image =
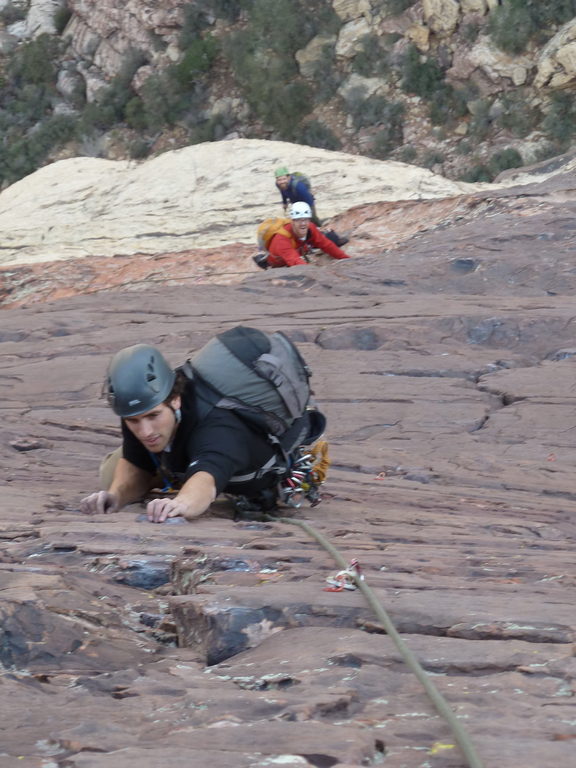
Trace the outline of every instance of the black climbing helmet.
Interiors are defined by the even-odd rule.
[[[138,416],[156,407],[167,399],[173,387],[176,375],[159,350],[152,346],[144,344],[138,344],[121,350],[114,356],[109,366],[104,386],[104,391],[109,404],[117,415],[123,418]]]

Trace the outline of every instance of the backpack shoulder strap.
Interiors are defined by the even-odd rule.
[[[311,186],[309,179],[304,173],[297,171],[290,173],[295,183],[303,183],[309,190]]]
[[[203,380],[193,367],[189,359],[176,370],[183,373],[189,381],[194,382],[194,392],[197,417],[199,421],[203,420],[214,408],[221,397],[207,382]]]

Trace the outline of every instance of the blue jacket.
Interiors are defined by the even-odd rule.
[[[291,204],[297,202],[306,202],[313,210],[315,203],[314,197],[310,190],[304,182],[295,180],[291,175],[288,187],[284,190],[278,190],[281,192],[283,204]]]

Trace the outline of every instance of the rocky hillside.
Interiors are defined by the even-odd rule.
[[[574,0],[333,0],[213,0],[150,2],[143,0],[0,0],[0,56],[3,73],[0,123],[4,139],[0,151],[0,183],[5,186],[54,159],[80,155],[113,159],[139,158],[202,141],[232,137],[280,139],[379,158],[390,158],[428,167],[447,176],[471,181],[492,179],[503,169],[530,163],[569,149],[576,127],[572,95],[576,80],[574,49],[576,6]]]

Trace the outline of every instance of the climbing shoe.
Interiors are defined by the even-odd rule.
[[[329,230],[324,232],[324,235],[336,245],[340,247],[344,245],[349,242],[349,238],[339,236],[334,230]]]
[[[268,262],[268,257],[266,253],[258,253],[252,257],[255,264],[262,269],[268,269],[270,266]]]

